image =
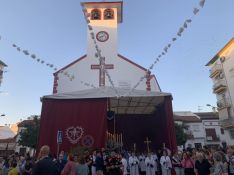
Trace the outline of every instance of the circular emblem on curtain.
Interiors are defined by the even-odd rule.
[[[113,111],[107,111],[107,119],[109,120],[113,120],[114,118],[115,112]]]
[[[78,126],[74,127],[76,126],[70,126],[72,127],[68,127],[66,130],[65,134],[67,139],[73,144],[77,144],[82,137],[84,133],[84,129],[82,127]]]
[[[92,147],[94,143],[94,139],[91,135],[87,135],[83,137],[82,140],[82,145],[86,147]]]

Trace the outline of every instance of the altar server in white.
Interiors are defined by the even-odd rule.
[[[139,175],[139,161],[137,157],[136,158],[135,153],[132,153],[130,157],[129,158],[129,163],[130,171],[130,175]]]
[[[145,160],[146,170],[146,175],[155,175],[155,174],[156,168],[155,170],[156,164],[155,166],[156,163],[152,154],[150,153],[149,152]]]
[[[141,174],[145,174],[146,170],[145,159],[146,157],[144,153],[142,153],[139,157],[139,165]]]
[[[162,175],[171,175],[172,164],[169,156],[168,155],[167,150],[165,150],[163,151],[163,155],[160,159],[160,163],[162,168]]]

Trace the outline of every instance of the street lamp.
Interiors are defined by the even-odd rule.
[[[217,112],[217,107],[213,106],[209,104],[205,104],[207,105],[205,106],[212,107],[213,112]]]
[[[5,114],[1,114],[0,116],[2,117],[7,116]]]

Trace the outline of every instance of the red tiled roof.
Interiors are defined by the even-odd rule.
[[[193,113],[197,115],[202,119],[200,120],[218,120],[219,118],[219,116],[218,112],[201,112],[197,113]]]
[[[194,116],[183,116],[175,115],[174,113],[174,121],[178,121],[189,122],[201,122],[201,121],[198,117]]]

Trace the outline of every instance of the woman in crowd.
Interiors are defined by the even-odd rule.
[[[78,160],[79,164],[77,164],[76,169],[76,175],[88,175],[89,173],[89,168],[85,161],[85,159],[83,155],[81,157],[80,155],[79,162]]]
[[[196,175],[208,175],[210,174],[210,170],[211,166],[207,159],[205,159],[205,157],[203,153],[201,152],[197,152],[196,155],[197,160],[195,162],[195,167]]]
[[[191,157],[190,155],[192,155],[188,152],[185,152],[183,155],[182,166],[184,169],[184,174],[187,175],[195,175],[194,168],[194,162]]]
[[[31,175],[32,171],[33,165],[31,162],[31,159],[29,158],[27,158],[25,164],[23,168],[23,172],[22,175]]]
[[[213,155],[214,163],[214,165],[212,169],[211,175],[228,175],[227,170],[224,165],[222,161],[222,156],[219,152],[215,152]]]
[[[66,164],[64,168],[61,173],[61,175],[76,175],[77,170],[76,168],[78,164],[78,158],[76,154],[74,157],[71,155],[69,157],[69,160]]]
[[[172,158],[172,164],[175,170],[176,174],[177,175],[184,175],[184,169],[182,168],[181,159],[182,161],[181,157],[182,159],[181,155],[182,157],[181,153],[175,152],[175,153]]]

